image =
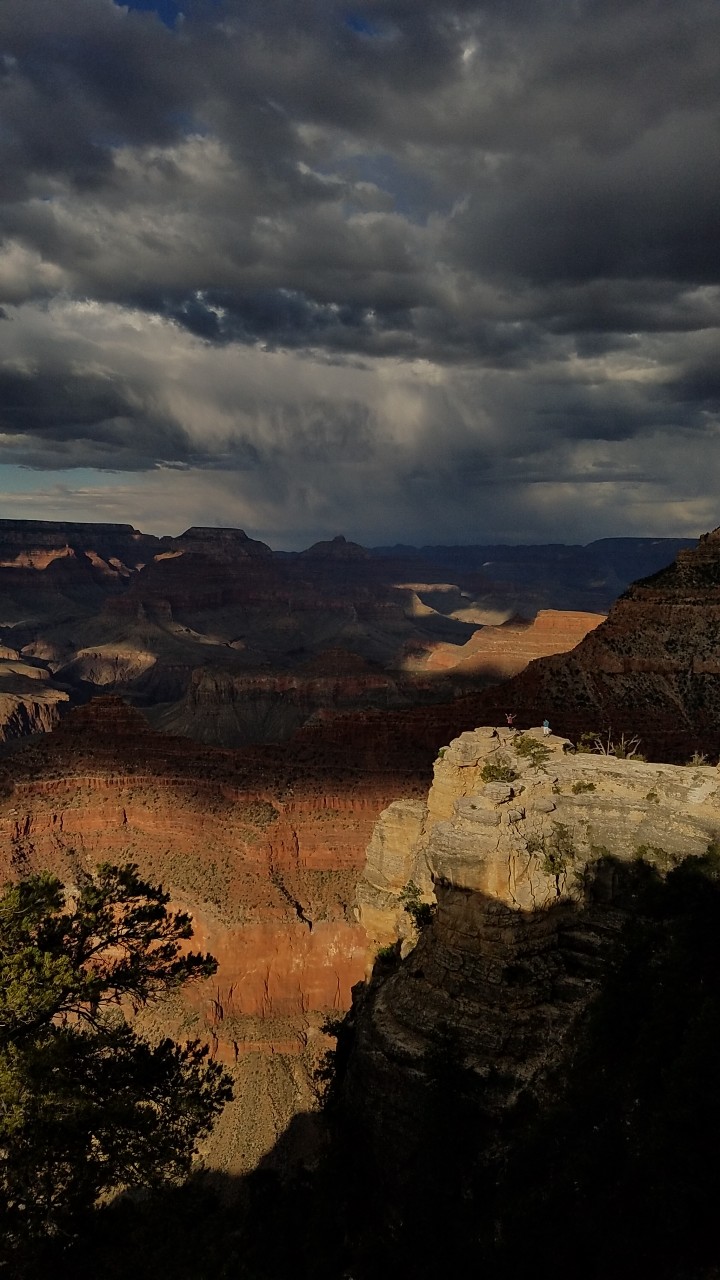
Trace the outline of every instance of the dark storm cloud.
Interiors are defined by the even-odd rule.
[[[479,270],[513,275],[536,282],[640,279],[701,283],[716,282],[720,275],[720,224],[718,215],[720,184],[717,167],[712,165],[703,121],[690,116],[654,136],[646,136],[618,154],[580,161],[571,153],[563,152],[528,161],[482,204],[478,201],[455,222],[457,254],[464,266],[472,260]]]
[[[716,0],[487,0],[371,0],[353,5],[317,0],[188,0],[179,16],[100,0],[4,0],[0,8],[0,301],[11,320],[8,364],[0,369],[3,456],[35,466],[164,467],[253,473],[254,495],[298,491],[296,520],[331,520],[336,497],[345,510],[361,509],[368,483],[410,523],[452,508],[461,524],[471,517],[474,491],[511,483],[519,520],[539,510],[535,485],[651,484],[643,449],[655,437],[655,475],[664,475],[659,450],[688,431],[705,447],[717,408],[717,332],[720,327],[720,170],[717,165],[720,10]],[[691,471],[687,446],[679,461],[693,502],[703,479]],[[364,450],[377,473],[348,479]],[[185,364],[171,360],[166,330]]]
[[[151,405],[141,401],[133,390],[109,379],[46,369],[39,374],[0,368],[0,428],[5,438],[5,460],[50,469],[78,466],[130,470],[144,470],[155,465],[158,460],[188,463],[194,459],[186,433],[176,423],[161,420],[153,415]]]
[[[84,188],[99,186],[112,172],[112,142],[119,140],[167,142],[180,132],[171,115],[185,106],[186,92],[176,79],[170,33],[152,22],[131,22],[111,4],[88,0],[74,0],[62,5],[40,0],[30,5],[11,0],[0,8],[2,155],[3,189],[9,198],[16,193],[18,180],[26,192],[41,192],[44,180],[56,175]]]
[[[143,261],[145,284],[172,316],[208,338],[253,334],[259,298],[297,298],[298,343],[320,328],[330,345],[374,350],[371,324],[357,322],[359,307],[378,316],[378,328],[406,334],[407,353],[433,356],[432,336],[443,359],[443,330],[455,317],[437,274],[441,262],[463,279],[489,278],[522,308],[527,283],[612,280],[714,281],[718,272],[718,175],[711,129],[720,61],[718,6],[701,0],[682,6],[646,0],[618,8],[601,4],[496,4],[375,3],[352,13],[334,3],[194,4],[173,32],[150,14],[125,10],[107,0],[6,0],[0,15],[3,62],[4,173],[12,196],[3,222],[8,232],[68,270],[71,288],[123,302],[132,268],[133,229],[157,211],[155,261]],[[464,200],[456,215],[433,233],[388,208],[403,196],[352,180],[353,154],[375,150],[402,161],[435,187],[438,209]],[[115,270],[101,262],[103,243],[57,215],[64,182],[79,187],[120,220]],[[207,198],[204,173],[183,167],[169,149],[197,127],[226,148],[227,168]],[[229,329],[202,316],[196,294],[232,292]],[[119,145],[163,149],[131,175],[117,157]],[[17,203],[17,191],[44,196],[46,208]],[[186,216],[179,236],[173,234],[173,210]],[[292,345],[292,327],[270,323]],[[321,314],[328,306],[340,309],[332,325]],[[481,331],[477,354],[487,354]]]

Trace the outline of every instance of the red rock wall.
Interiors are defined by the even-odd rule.
[[[110,696],[71,713],[60,729],[5,760],[0,783],[0,876],[6,878],[47,867],[71,885],[81,870],[103,861],[136,861],[145,877],[163,884],[176,904],[191,911],[195,921],[195,945],[208,948],[219,960],[218,974],[188,997],[223,1057],[239,1051],[238,1018],[259,1017],[269,1022],[349,1007],[351,986],[363,976],[367,959],[367,938],[352,914],[351,904],[370,835],[379,812],[397,795],[395,776],[351,776],[338,783],[308,763],[289,768],[279,755],[210,751],[151,732],[143,718]]]
[[[427,670],[451,670],[456,674],[469,674],[500,680],[516,674],[537,658],[571,650],[592,630],[604,621],[604,615],[582,612],[540,610],[532,623],[514,620],[499,626],[485,626],[478,630],[466,644],[460,647],[449,645],[439,646],[428,659]]]

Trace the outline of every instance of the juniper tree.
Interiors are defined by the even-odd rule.
[[[215,959],[186,949],[192,931],[190,915],[168,910],[169,894],[141,879],[135,865],[104,865],[69,892],[55,876],[43,872],[7,888],[0,900],[0,1226],[7,1257],[19,1257],[36,1241],[58,1236],[67,1238],[99,1198],[122,1189],[148,1187],[179,1179],[188,1172],[198,1145],[231,1094],[230,1079],[197,1040],[181,1045],[167,1038],[153,1044],[139,1036],[126,1015],[174,987],[215,973]]]

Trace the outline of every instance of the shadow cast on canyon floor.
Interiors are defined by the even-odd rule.
[[[662,873],[641,860],[630,864],[604,857],[585,885],[586,901],[577,918],[609,901],[625,920],[609,956],[606,975],[576,1028],[571,1053],[523,1090],[499,1124],[482,1093],[488,1087],[462,1059],[452,1026],[442,1028],[426,1063],[411,1163],[396,1160],[398,1152],[377,1142],[378,1129],[362,1121],[389,1100],[365,1097],[359,1110],[346,1107],[347,1064],[356,1052],[351,1014],[340,1037],[336,1075],[322,1119],[297,1116],[257,1172],[240,1179],[199,1175],[189,1185],[134,1204],[127,1200],[95,1213],[78,1243],[59,1262],[57,1254],[32,1272],[34,1280],[72,1274],[75,1280],[172,1277],[176,1280],[373,1280],[386,1276],[414,1280],[453,1274],[500,1280],[565,1274],[589,1280],[702,1280],[720,1275],[715,1209],[720,1163],[720,856],[714,850]],[[377,966],[369,991],[400,972],[387,964]]]

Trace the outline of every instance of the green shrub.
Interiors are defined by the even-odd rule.
[[[592,792],[596,790],[596,787],[595,783],[580,780],[573,783],[571,790],[576,795],[588,792]]]
[[[513,768],[508,758],[503,755],[497,755],[494,761],[488,761],[481,770],[481,777],[484,782],[512,782],[519,776]]]
[[[420,888],[411,879],[399,895],[399,900],[402,904],[405,911],[411,918],[419,933],[431,923],[434,913],[433,905],[422,900]]]
[[[647,862],[658,867],[663,870],[667,870],[674,866],[677,860],[675,856],[660,846],[645,844],[640,844],[634,851],[633,856],[636,860]]]
[[[706,853],[704,856],[704,863],[708,869],[716,870],[720,865],[720,839],[716,833],[711,838],[707,846]]]
[[[550,748],[529,735],[519,735],[513,744],[515,752],[521,757],[529,760],[532,765],[539,769],[543,767],[552,754]]]
[[[558,895],[560,891],[559,886],[560,877],[565,874],[577,855],[569,828],[560,822],[553,822],[553,833],[548,837],[543,837],[537,841],[539,847],[531,851],[541,854],[541,869],[546,876],[555,878]]]

